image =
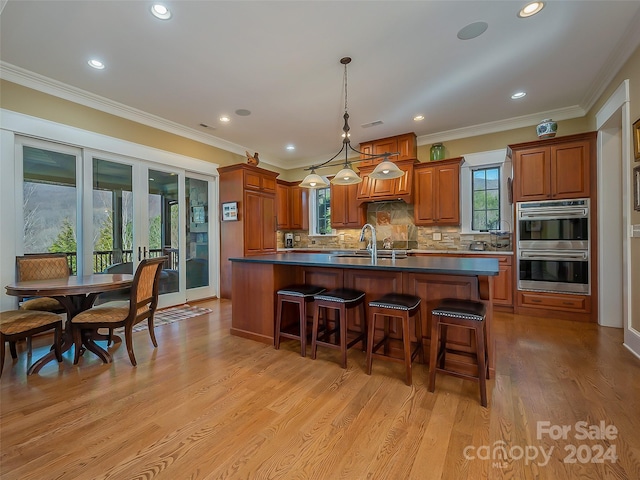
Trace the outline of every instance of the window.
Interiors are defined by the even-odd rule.
[[[472,170],[472,224],[471,229],[475,231],[481,231],[493,229],[499,229],[501,216],[500,213],[500,171],[499,167],[491,167]]]
[[[465,161],[462,165],[460,190],[461,194],[461,234],[474,234],[493,229],[508,231],[512,230],[513,209],[508,200],[508,178],[512,176],[511,161],[506,156],[506,149],[480,152],[463,155]]]
[[[331,235],[333,232],[331,225],[331,210],[330,199],[331,191],[330,187],[311,189],[310,191],[309,200],[309,212],[310,226],[309,235]]]
[[[330,187],[326,187],[314,190],[316,200],[315,205],[315,215],[316,225],[315,234],[332,234],[331,222],[330,191]]]

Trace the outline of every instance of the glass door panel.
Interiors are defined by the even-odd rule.
[[[40,147],[34,140],[31,145],[22,144],[23,194],[23,242],[25,254],[60,252],[67,254],[72,273],[76,275],[78,270],[77,253],[78,190],[77,185],[77,168],[79,153],[71,150],[69,152],[52,150],[57,147],[53,144]]]
[[[94,273],[133,273],[133,166],[94,158],[92,175],[93,179],[93,247],[92,264]]]
[[[209,239],[209,186],[208,181],[190,177],[186,177],[186,185],[185,192],[187,196],[185,203],[187,207],[186,238],[186,289],[191,290],[210,286],[209,272],[210,268]],[[206,292],[203,296],[208,296]]]
[[[161,295],[180,292],[180,228],[179,175],[175,173],[148,169],[148,199],[147,203],[148,221],[148,254],[146,251],[147,247],[143,247],[143,256],[152,258],[164,255],[168,257],[161,274],[159,291]]]

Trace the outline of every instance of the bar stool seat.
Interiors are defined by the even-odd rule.
[[[301,347],[301,356],[306,357],[307,333],[307,304],[314,301],[314,296],[325,291],[322,287],[311,285],[290,285],[277,291],[277,306],[276,325],[274,343],[275,341],[275,349],[279,349],[281,338],[287,338],[300,341]],[[299,321],[299,328],[297,332],[293,331],[282,330],[282,320],[284,303],[289,303],[297,305]]]
[[[373,357],[405,364],[406,381],[407,385],[412,385],[412,362],[419,354],[419,361],[424,364],[424,357],[422,339],[422,327],[420,311],[421,300],[418,296],[390,293],[380,298],[369,302],[369,312],[367,328],[368,335],[367,348],[367,374],[371,375]],[[400,318],[402,335],[403,350],[404,356],[400,358],[390,356],[389,343],[391,339],[390,334],[390,318]],[[384,320],[384,331],[383,338],[374,346],[374,341],[377,316],[382,316]],[[415,318],[416,345],[412,353],[409,323],[411,317]],[[383,345],[385,353],[376,353]]]
[[[429,369],[429,385],[428,390],[432,393],[435,389],[435,381],[436,371],[462,378],[473,379],[479,383],[480,388],[481,406],[487,407],[486,381],[489,377],[489,368],[486,332],[486,308],[483,303],[471,301],[451,299],[444,299],[432,312],[432,320]],[[476,342],[476,352],[471,354],[447,348],[447,326],[454,326],[473,330]],[[469,355],[476,358],[478,374],[472,375],[445,369],[446,353],[455,353],[461,355]]]
[[[340,350],[341,354],[341,368],[347,368],[347,349],[361,341],[364,350],[366,346],[366,322],[365,293],[356,289],[340,288],[327,291],[314,296],[315,305],[312,332],[312,359],[316,359],[317,345]],[[348,311],[353,310],[360,306],[358,310],[363,331],[353,331],[348,329]],[[326,316],[327,310],[336,310],[335,328],[329,329],[329,322]],[[323,311],[325,315],[325,329],[321,338],[318,339],[320,315]],[[330,341],[330,336],[335,333],[339,336],[335,343]],[[352,334],[353,338],[349,339],[348,334]]]

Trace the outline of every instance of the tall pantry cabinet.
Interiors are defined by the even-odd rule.
[[[231,298],[231,263],[228,258],[275,253],[277,249],[276,234],[276,179],[279,174],[268,170],[246,164],[238,164],[219,168],[220,177],[220,205],[234,201],[237,206],[237,220],[226,221],[221,217],[221,262],[220,289],[222,298]]]

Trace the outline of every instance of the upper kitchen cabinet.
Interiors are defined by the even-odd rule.
[[[402,177],[391,179],[382,180],[378,179],[373,179],[369,176],[376,167],[372,165],[368,166],[360,166],[358,170],[363,181],[359,185],[357,199],[360,203],[371,201],[394,200],[403,200],[408,203],[412,203],[413,199],[413,193],[412,191],[415,159],[414,159],[393,162],[405,173]]]
[[[277,230],[298,229],[308,229],[308,191],[298,186],[298,182],[286,182],[278,179],[276,188],[277,220]]]
[[[366,222],[366,213],[365,209],[357,199],[358,190],[361,184],[341,185],[337,185],[331,184],[331,192],[330,196],[331,210],[331,226],[334,228],[361,228]]]
[[[430,225],[460,225],[460,168],[463,158],[458,157],[451,159],[423,163],[415,165],[414,169],[415,181],[415,198],[414,209],[415,225],[425,226]]]
[[[276,210],[277,226],[277,230],[283,230],[291,228],[290,225],[290,191],[289,183],[279,180],[278,179],[276,187],[276,198],[277,212]]]
[[[513,190],[514,201],[530,201],[556,199],[568,199],[590,197],[591,191],[591,182],[595,180],[596,132],[549,139],[508,146],[508,152],[513,160],[514,176]]]
[[[361,152],[372,155],[381,155],[385,153],[399,153],[399,155],[394,157],[389,157],[391,161],[413,160],[417,160],[417,149],[416,136],[413,132],[400,135],[366,142],[360,144],[359,149]],[[368,160],[368,155],[362,155],[361,158],[363,160],[359,165],[363,167],[379,164],[381,159]]]

